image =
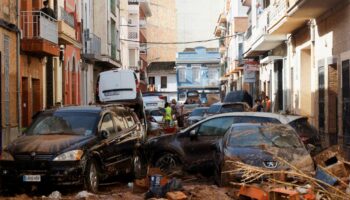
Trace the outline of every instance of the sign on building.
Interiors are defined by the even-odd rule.
[[[242,80],[246,83],[255,83],[256,81],[256,72],[259,71],[259,63],[257,61],[251,60],[246,60],[244,66],[244,80]]]

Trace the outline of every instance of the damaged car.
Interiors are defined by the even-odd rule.
[[[280,124],[280,115],[272,114],[266,115],[265,113],[251,112],[235,112],[233,113],[229,113],[214,115],[198,122],[186,128],[175,134],[158,136],[153,138],[148,141],[147,146],[151,165],[158,167],[164,172],[171,172],[179,168],[190,171],[195,170],[208,169],[208,167],[213,168],[214,165],[212,156],[216,146],[217,141],[220,140],[231,126],[232,124],[239,123],[273,123]]]
[[[146,163],[142,147],[142,138],[144,138],[144,130],[136,114],[129,108],[119,105],[106,105],[104,106],[78,106],[64,107],[51,110],[47,110],[38,115],[24,134],[9,144],[2,152],[0,163],[0,176],[2,187],[11,188],[11,185],[34,185],[39,186],[48,184],[57,185],[83,185],[86,190],[93,192],[97,192],[100,183],[113,175],[124,174],[129,175],[139,178],[144,176],[146,167],[142,165]]]
[[[231,181],[239,181],[242,175],[240,171],[235,171],[237,167],[236,162],[241,162],[253,166],[273,170],[283,171],[292,170],[294,167],[308,174],[314,173],[314,164],[312,158],[294,129],[288,125],[276,124],[261,124],[243,123],[241,124],[235,124],[230,128],[222,139],[218,143],[214,154],[215,168],[215,179],[218,185],[226,185]]]

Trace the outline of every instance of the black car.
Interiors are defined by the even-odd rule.
[[[83,184],[86,189],[93,192],[97,191],[100,182],[105,180],[111,176],[123,173],[137,177],[141,177],[145,175],[145,167],[141,166],[145,163],[144,153],[141,149],[145,132],[135,113],[125,107],[117,105],[107,105],[105,106],[88,106],[80,107],[78,106],[66,107],[45,111],[39,114],[24,134],[8,145],[2,152],[2,156],[0,162],[0,170],[2,187],[10,188],[9,184],[40,185],[50,184],[57,185],[78,185]]]
[[[151,164],[159,168],[165,172],[170,172],[179,167],[191,171],[201,171],[201,169],[207,169],[214,166],[213,159],[213,153],[215,149],[217,141],[222,138],[231,125],[235,123],[246,123],[250,122],[261,123],[281,123],[277,118],[264,116],[262,113],[250,113],[244,112],[242,113],[229,113],[216,115],[205,119],[175,134],[156,137],[149,140],[147,146]]]
[[[223,102],[227,103],[232,102],[246,102],[251,108],[253,105],[253,101],[252,97],[247,91],[243,90],[238,90],[240,91],[233,91],[228,93],[225,97],[223,101]]]
[[[240,181],[241,175],[239,172],[233,172],[237,167],[235,162],[240,162],[257,167],[265,168],[271,170],[275,170],[282,171],[291,170],[292,166],[308,174],[314,173],[314,166],[313,161],[309,153],[293,128],[288,125],[280,124],[261,124],[243,123],[241,124],[234,124],[221,140],[219,141],[214,155],[215,167],[215,179],[219,185],[226,185],[228,182],[233,180]]]

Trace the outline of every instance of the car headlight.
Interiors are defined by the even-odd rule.
[[[14,161],[14,160],[13,156],[9,153],[5,151],[2,151],[1,155],[0,159],[1,158],[0,160],[7,161]]]
[[[83,151],[81,150],[71,150],[73,151],[69,151],[59,155],[52,160],[54,161],[75,161],[80,160],[83,154]]]

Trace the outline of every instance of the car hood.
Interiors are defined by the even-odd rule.
[[[258,167],[274,169],[279,170],[288,170],[292,168],[291,165],[307,173],[314,173],[314,166],[313,161],[310,155],[305,148],[285,148],[269,147],[266,149],[255,147],[247,147],[237,148],[229,147],[225,149],[225,160],[240,161],[246,164]]]
[[[82,146],[87,143],[95,137],[90,136],[74,135],[26,135],[18,138],[8,145],[7,149],[12,155],[19,154],[26,154],[34,152],[44,154],[56,154],[62,151],[70,149],[78,148]]]

